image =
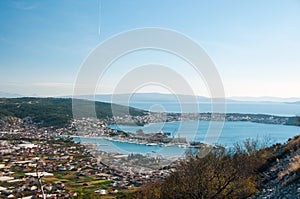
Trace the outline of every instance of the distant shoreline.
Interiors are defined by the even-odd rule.
[[[265,114],[258,114],[236,113],[213,113],[209,112],[205,113],[157,113],[153,112],[146,116],[141,116],[139,120],[127,121],[123,118],[118,120],[113,120],[108,123],[111,124],[115,124],[131,126],[143,126],[154,123],[172,122],[181,121],[224,121],[226,122],[231,121],[245,121],[257,123],[270,124],[281,125],[285,125],[300,126],[297,122],[298,116],[281,116]],[[159,116],[162,114],[166,114],[166,116],[161,118]],[[144,118],[149,120],[145,122]],[[148,117],[154,117],[151,119]]]

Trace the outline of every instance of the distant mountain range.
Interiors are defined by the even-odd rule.
[[[300,101],[295,101],[297,102],[289,102],[292,104],[300,104]]]
[[[197,101],[199,103],[211,103],[211,98],[201,96],[183,95],[181,94],[177,95],[173,94],[151,93],[137,93],[133,94],[96,94],[95,96],[91,95],[87,95],[77,96],[76,98],[88,99],[93,100],[107,102],[119,103],[122,104],[127,103],[127,101],[142,103],[143,102],[164,102],[175,103],[179,101],[179,100],[183,103],[189,103]],[[268,97],[226,97],[226,103],[300,103],[300,98],[290,98]],[[65,97],[71,97],[70,95]]]
[[[131,102],[165,102],[176,103],[179,99],[181,102],[188,103],[195,102],[195,99],[199,103],[211,103],[211,98],[200,96],[185,95],[181,94],[177,95],[173,94],[153,93],[136,93],[134,94],[96,94],[95,96],[91,95],[84,95],[78,96],[75,98],[83,99],[87,99],[106,102],[111,102],[123,104],[127,102],[129,98]],[[235,96],[233,97],[227,97],[226,100],[227,103],[291,103],[300,104],[300,98],[293,97],[289,98],[272,97],[268,96],[258,97]],[[3,92],[0,91],[0,98],[6,98],[29,97],[38,97],[37,95],[25,96],[20,94]],[[60,96],[63,98],[69,98],[73,96]]]
[[[1,92],[0,90],[0,98],[11,98],[22,97],[22,95],[13,93]]]
[[[238,101],[259,102],[289,102],[287,103],[293,102],[291,103],[295,102],[300,101],[300,98],[293,97],[289,98],[273,97],[268,96],[256,97],[246,97],[240,96],[242,97],[230,97],[228,98],[234,100]]]
[[[173,102],[175,103],[179,101],[186,103],[196,102],[209,103],[211,102],[211,99],[206,97],[199,96],[185,95],[166,94],[158,93],[136,93],[134,94],[96,94],[95,96],[91,95],[86,95],[78,96],[78,98],[87,99],[106,102],[120,103],[122,104],[128,102],[126,101],[143,102],[168,102],[172,103]]]

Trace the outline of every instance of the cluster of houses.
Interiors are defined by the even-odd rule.
[[[252,114],[224,113],[217,113],[213,114],[208,112],[209,113],[167,113],[153,112],[149,112],[144,115],[138,116],[132,116],[128,115],[122,116],[114,116],[106,120],[110,123],[125,124],[135,123],[134,124],[142,125],[152,123],[166,122],[181,121],[193,121],[191,120],[198,121],[196,120],[205,121],[210,121],[214,120],[216,121],[220,120],[233,121],[245,121],[261,123],[272,124],[288,124],[290,117],[256,114]]]
[[[39,176],[46,179],[55,175],[51,172],[57,171],[64,166],[63,161],[60,160],[66,159],[67,154],[71,154],[76,155],[76,152],[80,153],[77,148],[73,148],[73,150],[67,150],[62,147],[49,147],[52,145],[47,142],[57,139],[41,133],[0,133],[0,190],[0,198],[42,198],[41,186],[42,186],[45,194],[47,198],[70,198],[76,195],[76,192],[70,190],[66,190],[63,182],[49,182],[45,181],[42,185],[39,184]],[[59,161],[55,161],[49,160],[56,155]],[[80,164],[73,164],[78,167]],[[70,165],[70,163],[66,163],[66,165]],[[31,142],[27,140],[34,140]],[[63,164],[57,164],[61,162]]]
[[[148,170],[140,168],[138,171],[133,169],[128,170],[128,166],[114,165],[112,161],[110,165],[98,160],[91,155],[91,151],[85,146],[81,144],[73,142],[71,138],[50,134],[43,132],[28,133],[30,132],[14,132],[0,133],[0,198],[43,198],[44,195],[47,198],[70,198],[80,193],[73,190],[72,187],[93,187],[95,192],[101,194],[115,194],[134,187],[138,187],[150,180],[158,178],[164,178],[168,173],[168,171],[160,170]],[[123,155],[109,154],[112,159],[120,160],[124,160]],[[105,186],[94,184],[99,181],[107,183]],[[125,162],[134,164],[135,157],[131,157],[131,161]],[[102,152],[103,157],[109,153]],[[135,164],[130,166],[135,169]]]

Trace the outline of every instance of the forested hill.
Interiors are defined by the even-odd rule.
[[[73,117],[72,108],[72,99],[52,98],[39,98],[27,97],[25,98],[0,98],[0,118],[7,116],[11,116],[19,118],[24,118],[29,117],[36,123],[42,124],[42,126],[49,126],[62,127],[66,125]],[[95,106],[96,112],[98,118],[104,118],[112,116],[112,104],[108,103],[100,102],[95,102]],[[114,114],[120,115],[124,115],[128,111],[128,107],[119,105],[113,104]],[[130,114],[135,116],[140,115],[144,115],[146,111],[130,107],[129,109]],[[81,105],[89,105],[90,103],[84,100],[79,100]]]

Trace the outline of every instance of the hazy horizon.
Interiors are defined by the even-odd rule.
[[[242,101],[264,102],[268,101],[273,102],[296,102],[300,101],[300,97],[290,97],[284,98],[286,97],[268,96],[226,96],[226,99],[238,101],[244,102]],[[0,90],[0,97],[5,97],[10,98],[10,97],[14,98],[19,97],[54,97],[58,98],[63,97],[72,97],[72,95],[39,95],[35,94],[29,95],[24,95],[17,93],[13,93],[1,92]],[[84,96],[94,96],[117,95],[130,95],[141,94],[145,94],[149,95],[150,94],[154,94],[153,99],[155,99],[155,95],[176,95],[176,94],[169,93],[153,92],[139,92],[135,93],[99,93],[87,95],[81,95]],[[178,94],[177,95],[202,97],[210,99],[210,96],[192,95],[182,94]]]

